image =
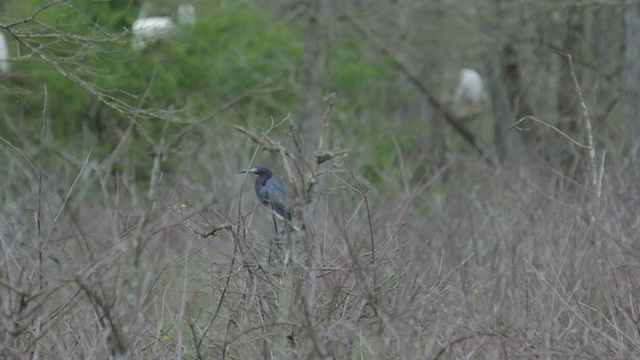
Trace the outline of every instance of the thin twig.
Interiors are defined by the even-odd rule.
[[[62,203],[59,208],[58,211],[54,217],[46,237],[45,236],[45,240],[49,240],[50,237],[53,231],[56,227],[56,225],[71,196],[72,193],[85,170],[90,158],[92,152],[91,148],[80,170],[77,175],[66,194],[64,198]]]
[[[329,115],[335,103],[336,97],[336,93],[331,93],[324,97],[324,101],[328,105],[322,118],[322,126],[319,137],[318,148],[316,152],[317,154],[321,153],[322,149],[324,145],[324,137],[326,132],[329,125],[328,118],[329,120]]]
[[[567,58],[568,58],[571,75],[578,95],[583,113],[584,124],[587,135],[587,142],[589,154],[592,190],[597,193],[598,183],[598,171],[596,165],[596,150],[594,146],[591,122],[588,110],[582,92],[582,90],[578,81],[574,68],[571,54],[566,54]]]
[[[373,289],[371,293],[374,309],[377,315],[378,311],[377,296],[376,297],[377,285],[377,273],[376,269],[375,248],[375,244],[373,232],[373,228],[369,203],[367,193],[367,191],[364,186],[356,177],[352,169],[346,160],[343,160],[346,167],[356,184],[356,188],[358,192],[363,198],[365,205],[369,230],[369,234],[371,250],[371,263],[372,267]]]
[[[523,122],[527,120],[531,120],[553,130],[563,137],[568,140],[575,145],[586,150],[590,150],[591,149],[589,145],[585,145],[579,142],[568,135],[555,126],[536,118],[532,116],[525,116],[509,127],[505,131],[515,128],[519,130],[524,130],[518,126]]]

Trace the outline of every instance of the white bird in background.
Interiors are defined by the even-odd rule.
[[[466,68],[461,70],[459,80],[453,98],[455,102],[462,102],[466,101],[477,102],[482,102],[488,99],[487,93],[486,93],[481,75],[476,70]]]
[[[8,73],[10,69],[9,54],[9,49],[5,34],[1,32],[0,33],[0,72],[3,73]]]
[[[178,29],[178,25],[183,26],[191,26],[195,24],[196,20],[195,7],[190,4],[184,4],[179,6],[177,12],[177,25],[170,16],[163,16],[147,17],[149,2],[145,2],[138,17],[132,26],[133,39],[132,46],[136,51],[140,51],[147,47],[147,45],[172,34]]]
[[[462,121],[467,121],[475,119],[478,115],[486,111],[489,105],[489,98],[485,89],[481,75],[476,70],[464,68],[460,72],[459,79],[449,106],[449,110],[453,116]]]
[[[191,26],[195,25],[196,21],[196,11],[194,6],[190,4],[183,4],[178,7],[177,14],[177,18],[178,24],[185,26]]]

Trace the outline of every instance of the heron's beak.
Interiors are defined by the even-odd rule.
[[[246,173],[249,171],[247,170],[243,170],[241,171],[237,172],[239,173]]]

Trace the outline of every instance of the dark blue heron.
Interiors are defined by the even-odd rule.
[[[255,182],[255,187],[256,195],[263,204],[271,208],[277,214],[284,219],[291,220],[291,214],[290,210],[291,202],[291,194],[289,186],[285,181],[273,175],[272,171],[268,167],[262,166],[258,166],[244,171],[240,171],[240,173],[249,173],[259,175]]]

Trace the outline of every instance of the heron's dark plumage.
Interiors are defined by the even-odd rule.
[[[258,177],[255,182],[255,190],[257,196],[263,204],[268,206],[274,210],[277,214],[286,219],[291,220],[290,206],[291,204],[291,194],[289,186],[286,182],[274,175],[268,167],[258,166],[242,172],[252,173],[258,175]]]

